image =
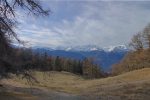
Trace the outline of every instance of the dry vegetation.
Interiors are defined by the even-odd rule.
[[[88,80],[81,77],[77,75],[72,74],[67,72],[52,72],[44,74],[40,72],[34,72],[34,76],[38,78],[39,83],[34,83],[34,88],[45,89],[47,90],[61,92],[71,94],[69,93],[73,94],[85,96],[95,100],[102,98],[104,100],[110,100],[108,99],[115,100],[130,100],[128,99],[135,100],[149,100],[150,96],[150,68],[144,68],[144,69],[132,71],[133,72],[128,72],[124,74],[118,76],[105,78],[103,79],[98,79]],[[28,85],[26,80],[23,80],[17,77],[18,78],[14,77],[16,78],[5,80],[2,82],[8,85],[12,85],[20,87],[25,87]]]
[[[145,50],[137,51],[128,53],[120,63],[116,64],[113,65],[112,69],[112,73],[115,75],[121,74],[127,72],[139,69],[146,68],[150,68],[150,55],[149,57],[150,53],[148,48],[148,51],[147,49]]]

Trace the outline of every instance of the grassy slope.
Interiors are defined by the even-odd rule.
[[[68,93],[72,93],[86,95],[100,96],[104,96],[104,97],[109,95],[111,99],[112,96],[129,99],[137,99],[144,98],[148,100],[150,93],[150,68],[146,68],[144,69],[138,70],[126,73],[118,76],[101,79],[87,80],[86,80],[81,77],[80,76],[65,72],[52,72],[44,74],[40,72],[34,72],[35,77],[37,78],[40,83],[38,84],[34,84],[34,86],[47,88],[48,89],[58,91],[62,91]],[[11,83],[12,85],[14,81],[15,84],[19,84],[16,86],[25,86],[21,84],[23,84],[27,85],[26,80],[21,80],[18,78],[14,78],[12,84],[9,79],[7,83],[7,84]]]
[[[90,94],[97,96],[101,96],[106,97],[111,99],[112,98],[116,97],[117,98],[111,100],[114,100],[118,98],[122,100],[149,100],[150,98],[150,68],[146,68],[144,69],[138,70],[126,73],[118,76],[102,79],[90,81],[87,84],[86,82],[86,87],[88,87],[87,93]]]

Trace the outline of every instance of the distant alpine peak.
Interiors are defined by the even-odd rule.
[[[93,45],[85,45],[83,46],[69,47],[65,50],[68,51],[103,51],[107,52],[118,51],[128,51],[128,50],[127,46],[123,45],[112,46],[101,48],[99,46]]]
[[[85,52],[90,51],[102,51],[106,52],[119,51],[126,51],[129,49],[124,45],[112,46],[101,48],[99,46],[93,45],[82,45],[84,46],[80,46],[70,47],[72,46],[68,47],[70,46],[66,47],[60,46],[61,47],[57,47],[53,48],[55,47],[51,48],[48,48],[46,47],[42,49],[51,50],[53,51],[54,50],[58,50],[71,51],[87,51]],[[38,48],[40,47],[35,47]]]
[[[98,50],[98,48],[91,48],[90,51],[94,51]]]
[[[65,51],[69,51],[72,50],[72,47],[69,47],[65,48]]]
[[[117,46],[113,46],[105,47],[104,50],[108,52],[117,51],[127,51],[128,50],[127,46],[123,45],[119,45]]]
[[[96,51],[100,50],[98,51],[103,50],[101,48],[95,45],[86,45],[82,46],[78,46],[72,47],[68,47],[64,50],[69,51]]]

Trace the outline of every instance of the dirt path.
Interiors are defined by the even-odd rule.
[[[90,99],[89,99],[84,96],[73,94],[61,92],[58,92],[46,89],[47,88],[38,87],[32,88],[34,87],[30,87],[26,85],[21,84],[17,82],[15,82],[12,80],[4,80],[0,82],[0,84],[3,84],[3,87],[0,87],[0,98],[3,97],[3,100],[92,100]],[[20,99],[20,95],[21,93],[21,97]]]
[[[37,100],[86,100],[85,97],[77,96],[79,95],[74,95],[66,93],[59,92],[45,91],[47,92],[44,91],[40,92],[38,91],[37,93],[37,91],[32,94],[35,95],[39,97],[39,99]]]
[[[85,98],[81,96],[77,95],[71,94],[60,92],[56,92],[44,89],[39,89],[33,88],[35,89],[30,90],[32,89],[16,89],[16,91],[20,92],[24,92],[29,93],[33,95],[38,97],[38,100],[85,100]]]
[[[13,93],[17,94],[16,93],[22,94],[22,97],[23,98],[18,99],[20,98],[15,99],[17,100],[87,100],[86,97],[81,96],[67,93],[60,92],[56,92],[42,88],[37,88],[21,87],[17,87],[9,85],[4,85],[3,88],[4,93],[10,93],[8,94],[12,93],[15,94]],[[24,96],[28,96],[29,94],[31,99],[27,98],[27,99],[24,98],[26,97],[23,97]],[[34,99],[32,97],[33,95]],[[8,100],[7,97],[6,100]],[[35,98],[36,96],[36,99]]]

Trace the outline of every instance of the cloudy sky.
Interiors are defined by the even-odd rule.
[[[16,30],[19,34],[20,39],[26,41],[28,46],[40,46],[44,47],[61,46],[67,46],[90,45],[96,45],[100,47],[116,46],[117,45],[128,44],[130,40],[133,35],[134,34],[142,30],[150,21],[150,2],[134,1],[118,2],[120,1],[82,1],[59,1],[43,0],[42,4],[47,8],[47,7],[51,9],[52,13],[47,17],[41,18],[43,17],[34,17],[29,15],[21,14],[23,13],[18,13],[18,19],[20,23],[20,24],[17,30]]]

